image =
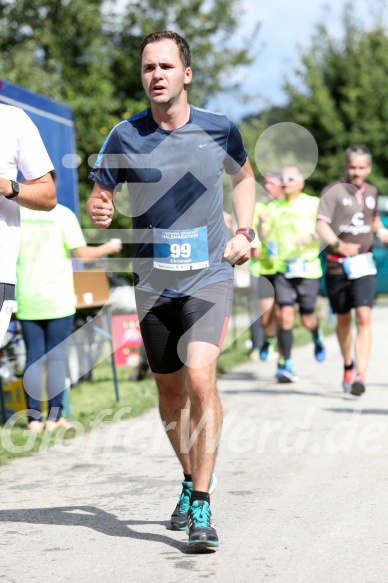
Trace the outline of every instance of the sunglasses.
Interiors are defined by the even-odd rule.
[[[281,178],[284,185],[284,183],[295,182],[301,182],[304,180],[300,177],[285,176]]]

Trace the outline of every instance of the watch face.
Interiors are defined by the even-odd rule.
[[[12,193],[9,195],[4,197],[8,199],[8,200],[12,200],[14,198],[19,195],[19,189],[20,191],[19,185],[18,183],[12,180],[11,181]]]
[[[241,229],[237,229],[236,233],[240,233],[245,235],[251,241],[253,241],[255,238],[255,231],[251,228],[239,228]]]
[[[18,182],[12,181],[12,194],[13,196],[17,196],[19,193],[19,186]]]

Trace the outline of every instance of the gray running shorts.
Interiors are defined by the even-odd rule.
[[[293,278],[287,279],[282,273],[277,273],[274,280],[275,294],[275,300],[280,307],[291,306],[298,302],[300,314],[308,315],[314,313],[317,298],[319,291],[320,282],[319,278],[314,279],[300,278]]]

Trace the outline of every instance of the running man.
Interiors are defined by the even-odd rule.
[[[375,295],[376,283],[376,268],[372,253],[374,234],[385,244],[388,243],[388,232],[384,227],[378,215],[376,188],[365,182],[371,171],[372,157],[369,149],[364,146],[350,146],[345,153],[345,177],[327,186],[322,192],[318,212],[317,231],[321,238],[328,246],[326,257],[326,286],[331,307],[337,318],[337,337],[344,361],[343,390],[359,397],[365,390],[365,376],[371,348],[371,312]],[[356,330],[355,351],[355,363],[353,356],[352,309],[355,311]]]
[[[182,493],[171,519],[172,529],[188,530],[190,548],[219,547],[218,534],[212,525],[209,490],[214,486],[213,472],[222,423],[222,409],[216,385],[216,365],[229,318],[233,287],[233,265],[241,265],[249,259],[250,244],[254,237],[252,222],[255,198],[255,181],[239,131],[225,116],[198,109],[188,103],[187,89],[192,79],[189,45],[176,32],[162,31],[145,36],[141,45],[141,78],[144,90],[150,102],[150,108],[118,124],[108,135],[91,176],[96,183],[87,204],[88,214],[97,228],[108,228],[114,212],[113,200],[120,200],[122,183],[127,183],[130,197],[134,243],[134,261],[133,266],[137,306],[147,357],[158,388],[160,414],[173,448],[182,466],[184,477]],[[231,175],[233,190],[232,200],[237,222],[237,232],[231,239],[223,216],[222,168]]]
[[[279,341],[282,358],[279,359],[276,376],[280,383],[289,383],[297,380],[292,364],[291,353],[293,342],[293,332],[295,309],[295,303],[299,303],[299,309],[302,325],[311,332],[314,344],[314,355],[318,362],[325,361],[326,353],[318,319],[314,312],[319,289],[319,280],[322,275],[322,271],[319,256],[319,241],[316,232],[316,222],[319,199],[303,193],[305,182],[301,171],[296,165],[283,168],[282,179],[285,199],[278,202],[269,215],[267,230],[261,229],[261,236],[266,239],[267,248],[273,249],[278,259],[278,271],[274,280],[276,302],[279,307]]]

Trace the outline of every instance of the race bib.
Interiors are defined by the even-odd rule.
[[[357,279],[364,276],[369,275],[375,275],[377,272],[375,264],[372,253],[364,253],[352,257],[340,258],[339,260],[342,264],[345,273],[348,279]]]
[[[306,275],[306,263],[304,259],[300,259],[291,260],[287,261],[286,270],[284,275],[287,279],[296,278],[304,278]]]
[[[169,230],[154,228],[153,231],[154,255],[154,260],[153,264],[154,268],[173,271],[177,271],[196,270],[205,268],[209,266],[208,240],[207,226],[188,230]]]

